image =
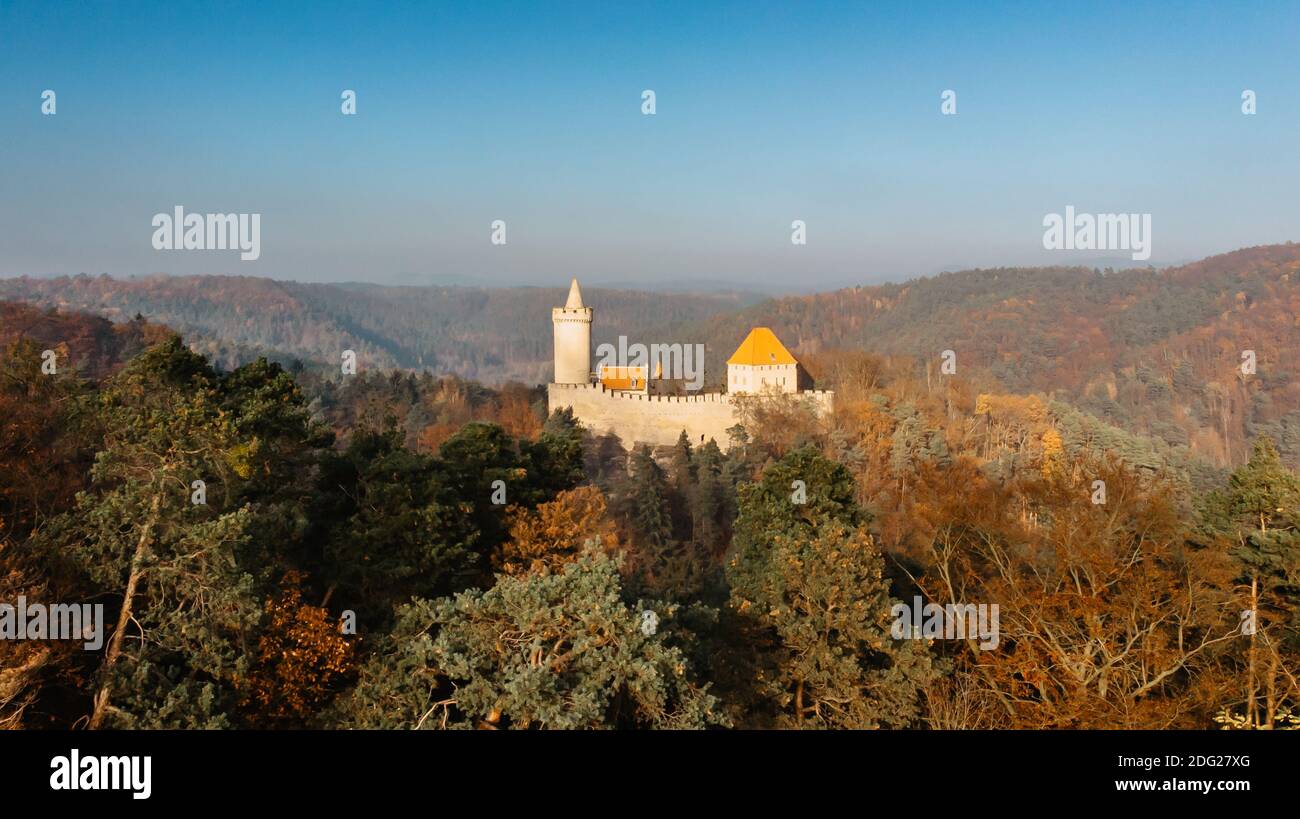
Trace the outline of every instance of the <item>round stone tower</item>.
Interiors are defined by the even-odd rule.
[[[584,306],[578,280],[573,278],[565,307],[553,308],[552,317],[554,332],[554,384],[589,384],[591,375],[591,325],[593,318],[593,309]]]

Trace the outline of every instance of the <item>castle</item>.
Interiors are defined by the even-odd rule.
[[[811,403],[819,415],[828,415],[833,409],[834,392],[815,390],[809,374],[769,328],[755,326],[727,362],[727,392],[685,394],[678,373],[662,373],[663,360],[637,365],[601,366],[599,373],[591,370],[591,329],[594,309],[584,305],[579,283],[573,278],[565,306],[552,309],[554,336],[554,382],[547,385],[548,412],[570,407],[578,420],[598,434],[614,433],[628,448],[638,444],[674,445],[683,430],[695,445],[713,439],[725,449],[729,440],[727,430],[740,422],[737,397],[768,392],[793,394]]]

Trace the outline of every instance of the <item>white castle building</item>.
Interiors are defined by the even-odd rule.
[[[628,448],[638,444],[672,445],[684,429],[694,445],[713,439],[725,449],[729,439],[727,430],[739,423],[738,397],[773,391],[797,396],[809,402],[820,416],[832,412],[834,392],[815,390],[810,375],[769,328],[754,327],[727,361],[727,392],[682,394],[680,378],[663,378],[662,362],[655,362],[653,373],[649,366],[602,366],[600,372],[592,372],[591,333],[594,310],[584,304],[578,281],[573,278],[565,305],[552,310],[554,337],[554,381],[547,386],[549,412],[570,407],[578,420],[598,434],[615,433]]]

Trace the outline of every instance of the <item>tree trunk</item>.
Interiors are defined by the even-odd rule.
[[[1258,629],[1257,581],[1252,577],[1251,590],[1251,609],[1252,615],[1255,619],[1254,628],[1251,633],[1248,654],[1248,685],[1246,711],[1247,721],[1251,728],[1257,728],[1259,724],[1258,720],[1256,698],[1256,633]]]
[[[1276,647],[1272,647],[1266,684],[1266,712],[1264,716],[1265,722],[1264,727],[1270,730],[1274,728],[1274,717],[1277,711],[1277,687],[1276,683],[1279,660],[1279,655]]]
[[[134,553],[117,625],[108,645],[101,670],[102,684],[94,698],[94,708],[89,724],[91,731],[100,728],[108,711],[111,692],[111,685],[108,676],[121,653],[124,634],[132,615],[134,598],[152,540],[153,531],[158,519],[162,496],[161,491],[155,496],[151,506],[150,515],[143,528]]]

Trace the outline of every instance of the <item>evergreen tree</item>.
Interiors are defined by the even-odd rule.
[[[674,538],[679,541],[688,541],[692,539],[693,524],[690,500],[695,490],[696,472],[692,457],[692,449],[687,433],[683,430],[673,448],[668,472],[671,482],[669,502]]]
[[[865,522],[865,516],[854,500],[854,480],[846,468],[822,456],[810,446],[792,452],[766,469],[757,483],[742,484],[738,489],[739,509],[732,546],[741,571],[752,558],[765,563],[762,553],[776,534],[809,537],[827,522],[838,521],[853,528]]]
[[[480,577],[486,567],[482,559],[483,533],[475,526],[472,501],[464,497],[459,474],[451,474],[438,459],[404,448],[402,433],[395,427],[383,432],[361,431],[354,434],[345,453],[329,462],[322,483],[341,490],[339,503],[343,508],[331,514],[342,518],[332,532],[317,572],[338,592],[338,601],[372,624],[387,619],[394,605],[414,595],[434,596],[459,591]]]
[[[90,727],[218,727],[227,725],[233,683],[247,667],[242,646],[262,614],[257,589],[268,580],[268,569],[240,559],[253,535],[253,513],[247,505],[235,506],[248,472],[250,441],[239,434],[238,419],[222,411],[218,379],[204,360],[173,339],[140,355],[106,385],[97,402],[106,438],[92,473],[93,489],[79,496],[76,507],[41,534],[40,545],[48,556],[66,555],[83,568],[95,594],[115,602],[115,624],[106,639],[95,685]],[[203,481],[202,504],[193,502],[196,482]]]
[[[1249,462],[1233,472],[1229,479],[1227,490],[1228,511],[1238,522],[1261,535],[1267,535],[1271,529],[1294,530],[1300,510],[1300,479],[1282,464],[1273,441],[1267,437],[1262,437],[1255,442]]]
[[[1250,460],[1230,475],[1226,490],[1218,501],[1218,507],[1225,511],[1235,531],[1236,544],[1230,552],[1243,568],[1243,578],[1252,582],[1264,616],[1285,626],[1287,643],[1300,648],[1300,478],[1282,464],[1272,439],[1262,437],[1255,442]]]
[[[889,464],[891,472],[898,477],[901,487],[906,487],[908,480],[914,472],[914,464],[919,459],[927,443],[921,420],[915,415],[908,415],[897,426],[892,437]]]
[[[471,421],[444,443],[439,452],[439,460],[445,473],[448,486],[454,488],[460,500],[482,537],[481,550],[488,550],[504,541],[506,534],[504,512],[508,504],[534,505],[549,496],[536,482],[541,476],[530,475],[518,453],[514,441],[497,425]],[[503,491],[505,503],[499,502]]]
[[[818,527],[812,536],[775,531],[766,552],[763,570],[734,576],[733,607],[774,634],[767,646],[772,674],[766,676],[761,691],[767,695],[778,726],[798,727],[878,728],[911,726],[920,716],[920,692],[938,673],[922,640],[893,640],[890,634],[893,604],[880,552],[865,529],[853,529],[834,519]]]
[[[708,553],[720,556],[729,544],[731,522],[734,518],[735,508],[734,490],[725,480],[723,457],[716,443],[712,440],[696,451],[694,463],[696,482],[690,501],[694,541]]]
[[[760,692],[775,723],[794,727],[872,727],[908,725],[919,716],[919,692],[935,673],[922,642],[889,639],[891,600],[879,550],[865,528],[866,516],[853,502],[854,486],[848,471],[809,448],[794,451],[767,469],[759,483],[741,487],[733,557],[727,568],[734,611],[743,618],[733,626],[745,645],[733,645],[737,663],[765,669]],[[758,629],[757,634],[743,624],[746,619]]]
[[[524,500],[530,506],[553,499],[559,493],[573,488],[585,480],[582,428],[574,416],[571,408],[566,407],[552,413],[544,423],[537,442],[524,444],[525,465],[528,469],[529,484],[532,494]]]
[[[630,728],[700,728],[723,722],[714,697],[692,679],[686,655],[670,643],[676,607],[651,602],[623,603],[616,561],[604,553],[592,552],[564,566],[562,572],[503,576],[489,592],[474,590],[433,602],[418,599],[399,611],[397,627],[364,668],[354,696],[341,706],[343,724],[364,728],[501,728],[524,729]],[[645,629],[646,612],[654,613],[655,629]]]
[[[332,431],[312,419],[305,397],[291,375],[278,365],[261,358],[222,377],[217,390],[222,414],[229,418],[240,441],[231,455],[241,478],[231,504],[248,504],[258,536],[248,546],[257,552],[248,556],[250,562],[282,568],[309,565],[320,542],[328,537],[329,516],[313,514],[318,499],[320,465],[334,439]]]
[[[672,536],[672,527],[668,503],[668,485],[663,471],[655,461],[648,447],[643,445],[634,452],[630,460],[630,473],[624,484],[618,503],[619,512],[629,532],[632,543],[638,546],[661,547],[669,543]]]
[[[617,502],[619,518],[630,543],[624,566],[626,585],[633,593],[673,600],[695,600],[703,589],[710,564],[708,557],[689,539],[681,540],[674,537],[671,499],[677,489],[669,484],[663,471],[654,460],[647,446],[634,451],[631,459],[632,471],[624,483]]]

